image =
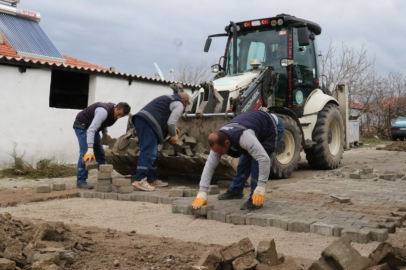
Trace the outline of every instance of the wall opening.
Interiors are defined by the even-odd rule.
[[[75,109],[83,109],[87,107],[89,91],[89,74],[73,72],[57,70],[52,70],[50,91],[49,106],[54,108]]]

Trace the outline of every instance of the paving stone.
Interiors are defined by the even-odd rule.
[[[209,150],[203,146],[199,141],[193,149],[192,148],[193,152],[195,152],[201,154],[208,154],[209,152]]]
[[[258,261],[255,258],[254,252],[250,252],[236,259],[232,262],[233,268],[235,270],[255,270],[257,265],[258,265]]]
[[[49,193],[51,192],[51,188],[50,185],[41,185],[37,187],[37,193]]]
[[[199,266],[211,266],[215,269],[217,269],[217,268],[222,261],[222,258],[218,251],[209,250],[202,255],[196,265]]]
[[[171,198],[163,196],[158,196],[158,203],[161,204],[171,204],[177,199],[175,198]]]
[[[203,207],[202,205],[201,211],[201,215],[206,216],[207,216],[209,212],[214,210],[214,205],[204,205]]]
[[[112,184],[112,180],[110,179],[105,179],[101,180],[97,180],[97,185],[102,185],[107,186]]]
[[[292,220],[288,222],[288,231],[299,232],[310,232],[310,225],[315,222],[314,221],[302,220]]]
[[[341,232],[343,229],[343,228],[336,225],[325,224],[321,222],[316,222],[310,225],[310,232],[313,233],[319,234],[325,236],[334,236],[338,237],[341,236]]]
[[[183,192],[183,197],[193,197],[197,196],[197,190],[195,189],[184,189]]]
[[[330,195],[333,199],[340,202],[341,203],[345,203],[350,202],[350,197],[342,195]]]
[[[370,231],[370,237],[372,241],[376,241],[381,242],[386,241],[388,238],[388,229],[384,228],[383,229],[367,228],[363,228]]]
[[[336,268],[327,261],[322,257],[317,261],[316,261],[310,266],[308,270],[335,270],[338,268]]]
[[[170,189],[169,191],[169,195],[167,196],[172,197],[183,197],[183,189],[176,188],[178,189]]]
[[[359,243],[367,243],[371,240],[370,235],[370,231],[365,229],[358,229],[345,227],[343,231],[342,229],[342,235],[347,235],[350,239],[351,241]]]
[[[220,253],[224,261],[229,262],[233,261],[235,259],[255,250],[255,249],[251,242],[249,238],[245,238],[236,243],[234,243],[230,245],[220,249]]]
[[[102,192],[111,192],[112,190],[112,185],[98,185],[97,187],[97,191]]]
[[[385,174],[384,177],[385,180],[389,180],[394,181],[393,179],[397,180],[396,179],[396,174]]]
[[[133,191],[133,186],[129,185],[131,186],[115,186],[116,193],[132,193]]]
[[[288,222],[291,220],[284,218],[280,217],[278,218],[269,218],[268,221],[270,223],[268,223],[270,227],[275,227],[280,228],[287,231],[288,229]]]
[[[394,248],[393,247],[390,243],[384,242],[378,245],[375,250],[370,253],[368,257],[371,261],[371,265],[375,265],[380,263],[384,260],[383,259],[393,255],[395,252]]]
[[[120,201],[132,201],[132,194],[118,194],[117,199]]]
[[[131,181],[131,179],[121,178],[115,178],[114,180],[113,178],[112,184],[116,186],[132,186]]]
[[[183,148],[185,152],[186,155],[190,157],[194,155],[194,153],[192,151],[190,147],[190,145],[184,145]]]
[[[94,169],[98,169],[99,165],[98,165],[97,161],[93,161],[95,160],[89,162],[85,162],[85,166],[86,170]]]
[[[105,193],[100,192],[96,192],[93,194],[93,198],[104,199],[105,195]]]
[[[107,172],[103,173],[99,172],[97,174],[97,179],[99,180],[112,179],[111,173]]]
[[[81,192],[80,195],[81,198],[93,198],[93,196],[94,192],[92,191],[83,191],[85,192]]]
[[[157,204],[158,202],[158,197],[154,195],[145,195],[145,202],[148,202]]]
[[[53,189],[54,191],[58,191],[65,190],[66,188],[65,184],[59,183],[61,184],[53,184]]]
[[[130,200],[135,201],[140,201],[144,202],[145,200],[145,194],[134,194],[130,197],[133,198]]]
[[[113,165],[109,164],[102,164],[104,165],[100,165],[99,168],[99,172],[104,173],[111,173],[113,170]]]
[[[396,232],[396,228],[397,224],[396,222],[381,222],[383,223],[379,223],[379,228],[386,228],[388,231],[388,233],[393,234]]]
[[[237,213],[233,213],[235,214],[230,214],[226,216],[226,223],[229,223],[237,225],[245,225],[246,223],[246,216],[245,214]]]
[[[118,194],[114,193],[106,193],[104,197],[104,199],[109,200],[117,200],[118,198]]]
[[[226,213],[219,211],[213,210],[215,211],[209,211],[207,217],[207,219],[212,220],[214,220],[225,223],[226,221]]]
[[[218,186],[216,185],[211,185],[209,188],[208,195],[211,195],[220,194],[220,190]]]
[[[392,174],[396,175],[396,172],[394,171],[384,171],[384,175],[394,175]]]
[[[355,179],[361,179],[360,172],[359,171],[355,171],[355,172],[350,173],[350,178]]]
[[[272,240],[261,240],[258,245],[257,248],[257,259],[260,264],[265,264],[271,266],[275,266],[279,264],[278,253],[277,255],[276,247],[274,239],[270,239]]]
[[[184,203],[180,204],[173,204],[172,207],[172,213],[179,213],[187,215],[191,215],[191,208],[189,206],[191,205]]]
[[[368,168],[363,168],[362,171],[364,174],[369,174],[373,173],[373,168],[372,168],[366,167]]]
[[[0,269],[3,270],[12,270],[16,269],[16,262],[13,261],[5,258],[0,258]]]
[[[373,266],[367,268],[366,270],[391,270],[391,269],[387,263],[382,264]]]
[[[330,260],[334,261],[334,265],[339,269],[344,269],[361,270],[367,268],[370,264],[371,260],[365,257],[361,256],[359,252],[351,246],[350,242],[352,242],[348,236],[341,236],[339,239],[330,244],[327,248],[322,251],[322,256],[325,260],[329,261]]]
[[[266,217],[262,215],[251,215],[246,217],[246,225],[253,225],[260,226],[264,227],[267,226],[267,217]]]

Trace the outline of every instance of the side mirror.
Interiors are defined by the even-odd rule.
[[[221,69],[221,68],[220,64],[214,64],[216,65],[212,65],[211,68],[211,72],[214,73],[218,73]]]
[[[212,40],[211,38],[207,38],[204,49],[204,52],[208,52],[211,44]]]
[[[299,27],[301,28],[297,28],[298,38],[299,46],[308,46],[310,44],[309,37],[308,28],[306,27]]]

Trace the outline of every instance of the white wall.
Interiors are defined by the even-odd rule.
[[[20,73],[17,67],[11,67],[0,65],[0,121],[0,168],[7,165],[14,159],[6,153],[12,153],[15,141],[18,154],[26,153],[24,159],[33,164],[42,158],[49,158],[54,157],[69,164],[75,164],[77,161],[79,149],[76,137],[72,128],[73,122],[79,110],[49,108],[49,102],[51,75],[51,69],[27,69],[25,73]],[[130,86],[127,79],[93,75],[90,80],[89,91],[89,104],[99,101],[118,103],[122,101],[129,103],[132,108],[131,113],[135,114],[146,104],[155,97],[165,94],[171,94],[172,90],[167,85],[137,81],[133,81]],[[118,137],[126,131],[128,116],[118,120],[115,125],[109,128],[109,134],[113,137]]]

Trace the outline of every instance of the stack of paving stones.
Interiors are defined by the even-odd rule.
[[[277,253],[275,243],[273,239],[260,241],[256,249],[255,248],[249,238],[244,238],[238,242],[217,250],[209,250],[203,254],[197,264],[188,268],[189,270],[202,269],[253,269],[260,270],[283,269],[301,269],[296,263],[293,258],[285,258],[283,253]]]
[[[112,192],[113,188],[112,183],[112,176],[113,166],[108,164],[104,164],[106,165],[100,165],[99,167],[99,171],[97,174],[97,186],[96,190],[100,192]]]

